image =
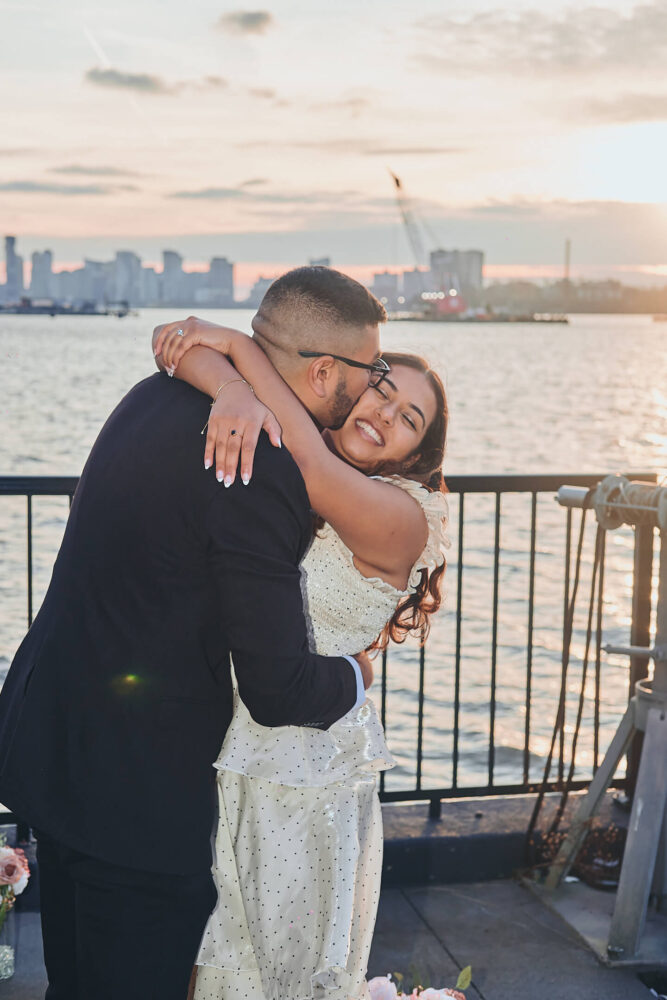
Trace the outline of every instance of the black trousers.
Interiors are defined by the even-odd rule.
[[[49,983],[45,1000],[185,1000],[191,973],[206,921],[216,902],[217,895],[210,872],[194,875],[157,874],[115,866],[66,847],[35,831],[40,878],[41,915],[45,962]]]

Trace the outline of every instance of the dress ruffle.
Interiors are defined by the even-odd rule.
[[[228,770],[292,787],[321,787],[336,782],[356,781],[361,777],[371,777],[381,771],[394,767],[396,763],[387,746],[383,729],[374,704],[369,698],[358,708],[351,711],[327,730],[298,726],[264,727],[254,721],[241,699],[235,686],[234,714],[220,753],[214,765],[219,770]]]
[[[445,558],[443,550],[451,545],[446,532],[446,526],[448,522],[448,504],[445,494],[439,491],[431,491],[414,480],[395,475],[372,477],[401,488],[417,501],[422,509],[426,518],[428,529],[427,542],[420,556],[414,565],[410,574],[407,593],[417,587],[420,582],[420,571],[425,568],[432,571],[443,564]]]

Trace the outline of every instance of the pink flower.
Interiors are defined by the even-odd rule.
[[[398,995],[396,985],[387,977],[378,977],[371,979],[368,983],[369,990],[372,1000],[395,1000]]]
[[[27,860],[23,851],[19,849],[14,849],[7,847],[0,847],[0,886],[5,885],[11,886],[14,895],[19,895],[25,888],[28,882],[30,872]]]
[[[454,1000],[466,1000],[465,995],[456,990],[447,988],[439,989],[428,988],[420,994],[420,1000],[447,1000],[447,998],[454,998]]]

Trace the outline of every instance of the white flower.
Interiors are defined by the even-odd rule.
[[[395,1000],[398,995],[396,985],[387,977],[377,977],[370,980],[368,984],[372,1000]]]

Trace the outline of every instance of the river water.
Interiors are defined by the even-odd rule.
[[[587,316],[573,316],[569,325],[389,324],[382,337],[387,348],[422,352],[444,377],[451,415],[445,474],[656,472],[667,476],[667,327],[644,316]],[[154,369],[149,337],[155,324],[179,317],[161,309],[122,318],[0,316],[0,386],[1,392],[0,475],[78,475],[105,417],[125,392]],[[494,497],[485,494],[466,497],[463,566],[462,678],[459,783],[486,784],[492,634]],[[503,498],[499,594],[495,780],[509,783],[521,780],[525,701],[530,497],[512,493]],[[548,494],[539,498],[531,723],[531,778],[536,780],[549,739],[559,688],[562,624],[565,513]],[[458,497],[452,495],[449,562],[444,607],[434,621],[426,653],[423,784],[427,787],[449,786],[451,779],[458,515]],[[0,498],[0,682],[26,627],[25,498]],[[417,724],[418,657],[413,643],[389,652],[387,737],[400,766],[387,776],[388,789],[413,785]],[[627,642],[632,576],[633,529],[623,528],[608,534],[604,613],[604,641]],[[34,500],[35,608],[46,588],[67,514],[66,499]],[[627,700],[628,663],[623,657],[602,657],[601,744],[604,749]],[[582,777],[592,762],[590,683],[579,759]],[[206,311],[207,318],[249,330],[250,311]],[[573,665],[583,651],[586,603],[583,597],[573,641]],[[593,533],[588,531],[581,594],[590,571]],[[571,717],[579,691],[575,668],[567,695]]]

